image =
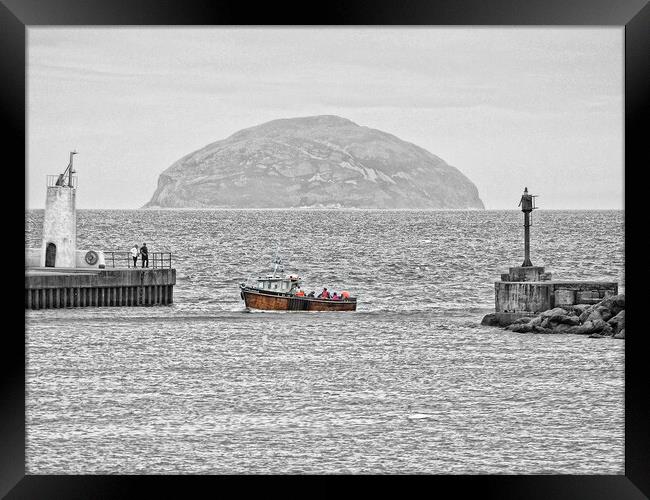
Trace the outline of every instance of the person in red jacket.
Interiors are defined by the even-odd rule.
[[[329,299],[330,297],[330,295],[327,289],[328,288],[323,288],[323,290],[320,295],[319,293],[318,299],[319,298]]]

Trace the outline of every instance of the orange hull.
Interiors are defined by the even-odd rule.
[[[247,308],[253,308],[251,309],[290,311],[356,311],[356,298],[351,298],[347,300],[333,301],[335,300],[291,296],[276,294],[268,294],[249,289],[245,289],[241,292]]]

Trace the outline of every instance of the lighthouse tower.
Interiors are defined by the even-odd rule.
[[[77,152],[73,150],[70,154],[69,163],[65,171],[58,175],[48,175],[47,180],[47,191],[43,227],[43,240],[40,261],[41,267],[72,268],[76,267],[76,194],[77,180],[73,166],[73,157]]]

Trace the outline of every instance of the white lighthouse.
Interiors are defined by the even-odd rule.
[[[77,152],[73,150],[70,154],[69,164],[63,174],[47,177],[47,191],[44,215],[43,230],[43,241],[40,256],[40,267],[76,268],[76,187],[77,181],[73,167],[73,157]]]

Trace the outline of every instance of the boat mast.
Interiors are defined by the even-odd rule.
[[[273,274],[273,278],[277,278],[276,273],[278,266],[281,262],[281,260],[279,257],[279,243],[276,247],[276,254],[273,260],[274,265]]]

